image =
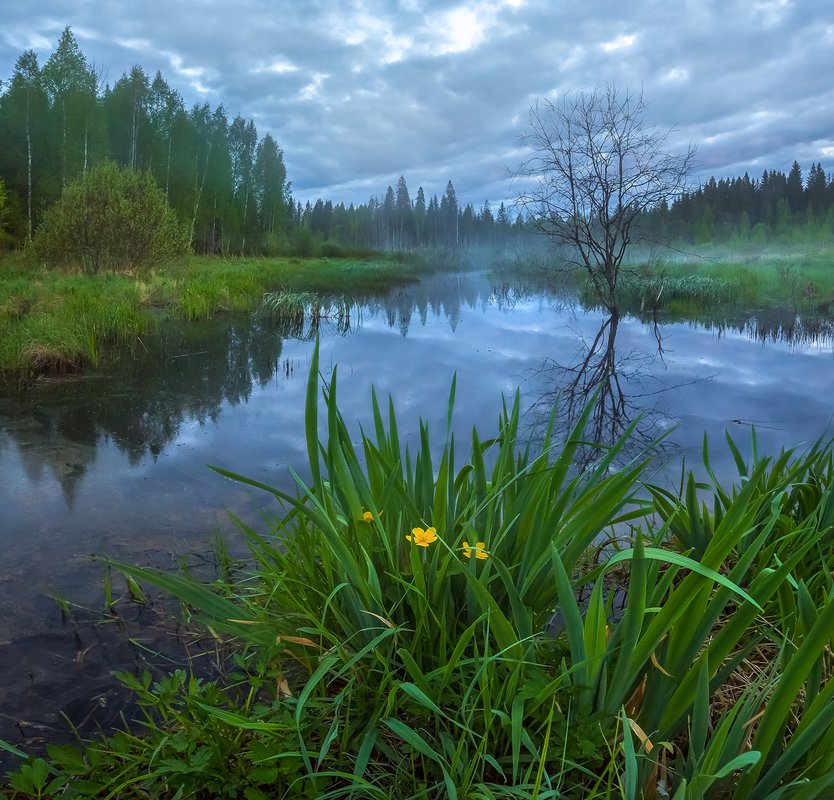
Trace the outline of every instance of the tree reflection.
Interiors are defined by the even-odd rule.
[[[294,366],[282,356],[285,340],[310,340],[318,334],[347,335],[372,317],[407,336],[416,328],[441,319],[454,331],[468,312],[492,307],[503,311],[532,300],[568,315],[576,305],[576,297],[560,297],[533,284],[497,278],[494,284],[475,274],[431,276],[383,295],[360,298],[317,298],[311,295],[297,313],[218,316],[206,322],[171,322],[101,371],[78,380],[46,381],[16,397],[0,397],[0,451],[13,450],[22,470],[33,485],[52,475],[71,505],[103,442],[111,443],[134,465],[155,458],[176,441],[185,423],[214,424],[225,407],[246,403],[256,389],[278,378],[290,380]],[[611,444],[633,424],[630,453],[652,444],[673,422],[663,408],[662,393],[676,387],[665,382],[664,344],[657,316],[608,315],[591,334],[578,335],[578,350],[551,356],[528,381],[524,393],[537,398],[534,408],[541,423],[556,401],[563,429],[573,425],[591,398],[598,394],[587,428],[589,460],[598,453],[595,444]],[[790,347],[832,347],[834,324],[828,319],[801,318],[789,311],[780,310],[675,320],[663,316],[664,324],[698,325],[718,336],[738,335],[765,342],[779,341]],[[624,346],[641,326],[647,326],[656,339],[654,348]]]
[[[48,474],[60,485],[67,505],[72,506],[85,473],[95,463],[101,443],[111,442],[133,466],[157,457],[176,440],[185,423],[216,424],[225,405],[234,406],[247,402],[256,387],[264,387],[275,378],[291,379],[294,366],[281,355],[286,340],[312,340],[318,335],[347,335],[361,325],[364,314],[379,315],[406,336],[412,324],[425,324],[430,313],[446,319],[453,330],[460,320],[462,309],[491,302],[481,281],[437,276],[381,297],[352,298],[306,295],[277,312],[265,305],[263,312],[250,316],[218,316],[205,322],[167,322],[155,336],[145,338],[132,352],[123,351],[107,368],[79,379],[45,380],[15,396],[0,397],[0,412],[3,422],[0,450],[14,450],[28,481],[36,485]]]
[[[589,403],[594,403],[584,433],[587,444],[581,458],[583,467],[599,457],[599,446],[608,447],[628,432],[628,441],[623,453],[627,458],[648,450],[667,450],[658,440],[672,424],[672,418],[658,405],[657,398],[671,387],[662,381],[663,351],[662,331],[655,320],[650,323],[656,346],[652,354],[635,348],[621,353],[617,348],[617,336],[621,321],[620,315],[615,313],[604,319],[592,338],[580,337],[580,348],[569,361],[549,357],[531,379],[537,387],[533,409],[539,424],[554,407],[565,434],[575,426]]]
[[[685,319],[680,321],[692,325],[698,325],[714,333],[720,338],[732,333],[740,334],[751,340],[764,344],[773,343],[782,343],[792,350],[811,347],[829,349],[834,348],[834,321],[829,318],[817,315],[800,316],[787,309],[765,309],[757,311],[754,315],[742,314],[715,319],[708,318],[700,320]]]
[[[14,443],[23,470],[33,484],[48,474],[61,486],[66,503],[72,508],[83,475],[95,461],[100,443],[111,442],[133,466],[157,456],[174,442],[186,421],[203,425],[217,422],[224,404],[233,406],[247,402],[256,386],[265,387],[282,368],[281,355],[285,338],[313,338],[322,331],[346,334],[351,325],[350,313],[333,313],[321,304],[299,320],[276,320],[267,316],[218,318],[202,323],[170,323],[156,336],[147,338],[133,353],[125,352],[105,371],[85,376],[83,380],[47,380],[13,398],[1,399],[5,434],[0,440],[0,448]],[[285,363],[283,370],[288,377],[291,371]]]

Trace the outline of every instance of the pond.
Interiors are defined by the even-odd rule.
[[[314,331],[283,328],[263,315],[220,317],[205,323],[172,323],[101,372],[74,379],[40,381],[22,391],[0,390],[0,545],[2,549],[0,640],[0,738],[25,746],[69,735],[62,711],[84,732],[115,719],[123,707],[109,672],[114,669],[179,663],[188,651],[181,640],[173,646],[141,612],[106,620],[75,607],[103,608],[105,570],[88,557],[93,554],[172,568],[209,557],[219,531],[240,551],[227,511],[255,524],[268,499],[207,469],[210,463],[289,490],[290,466],[302,470],[306,462],[303,420],[304,399]],[[355,302],[348,317],[321,320],[321,364],[326,375],[337,364],[339,405],[348,422],[369,423],[371,386],[381,398],[393,394],[403,437],[415,443],[421,416],[437,434],[444,430],[449,387],[456,374],[455,432],[466,443],[474,424],[484,436],[495,430],[502,398],[520,390],[530,436],[542,430],[557,396],[562,425],[574,419],[594,390],[603,387],[592,430],[603,442],[636,420],[631,453],[666,433],[652,472],[654,482],[669,483],[679,474],[681,457],[697,468],[705,431],[712,445],[713,466],[720,478],[732,479],[736,472],[723,435],[728,430],[746,453],[754,425],[762,453],[811,442],[829,433],[834,399],[834,342],[830,323],[800,319],[788,310],[753,311],[698,321],[675,322],[624,315],[614,320],[571,299],[491,281],[483,274],[435,275],[412,287]],[[55,598],[69,601],[68,625]]]

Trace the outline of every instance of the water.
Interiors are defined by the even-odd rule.
[[[0,639],[0,738],[32,746],[66,732],[59,709],[83,727],[110,723],[124,703],[109,675],[112,668],[142,666],[148,649],[162,651],[176,664],[186,656],[181,642],[163,637],[151,612],[137,619],[123,609],[117,625],[77,611],[74,624],[65,625],[53,595],[92,609],[102,608],[104,570],[88,556],[99,553],[134,563],[175,567],[183,554],[208,554],[219,529],[237,546],[227,510],[255,523],[268,499],[207,469],[210,463],[289,490],[289,464],[302,470],[306,460],[302,409],[313,342],[309,332],[283,330],[265,319],[226,316],[204,324],[173,324],[101,373],[79,379],[41,381],[21,393],[0,393],[0,541],[2,549]],[[735,472],[722,436],[729,430],[747,452],[751,426],[756,425],[762,452],[813,441],[828,432],[834,403],[834,344],[829,323],[798,320],[792,313],[776,311],[703,322],[653,322],[625,316],[613,322],[601,311],[586,311],[572,301],[509,286],[495,287],[479,274],[435,276],[416,286],[357,304],[348,319],[322,322],[321,365],[326,374],[337,364],[339,404],[348,422],[368,423],[372,385],[381,397],[393,393],[404,438],[415,443],[419,416],[438,434],[444,427],[449,386],[457,374],[456,433],[464,443],[475,424],[483,436],[494,430],[502,397],[521,389],[527,427],[534,436],[558,394],[563,423],[575,417],[592,391],[604,387],[592,427],[603,440],[638,418],[635,448],[670,430],[654,469],[657,482],[672,481],[682,457],[696,466],[705,430],[712,443],[717,474],[730,478]]]

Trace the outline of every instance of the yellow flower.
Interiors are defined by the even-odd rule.
[[[374,514],[370,511],[364,511],[359,521],[367,523],[370,523],[374,521]],[[379,516],[382,516],[383,512],[379,511]]]
[[[412,535],[406,535],[406,539],[413,542],[416,546],[428,547],[431,543],[435,542],[438,538],[434,527],[430,527],[424,530],[423,528],[417,527],[412,529]]]
[[[477,542],[474,546],[470,546],[466,540],[462,543],[464,554],[467,558],[471,558],[473,549],[477,559],[485,559],[489,557],[490,553],[485,548],[485,542]]]

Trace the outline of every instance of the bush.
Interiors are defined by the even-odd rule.
[[[344,252],[342,248],[335,243],[327,241],[320,247],[320,256],[327,258],[340,258],[344,257]]]
[[[188,235],[150,175],[121,168],[108,161],[92,169],[82,178],[66,187],[59,201],[46,214],[34,240],[36,254],[51,265],[67,268],[79,268],[88,273],[134,269],[164,261],[184,254],[188,247]]]

